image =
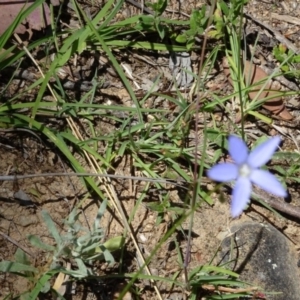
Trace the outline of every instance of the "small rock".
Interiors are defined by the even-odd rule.
[[[24,206],[30,207],[34,206],[34,204],[30,198],[24,191],[20,189],[18,192],[14,193],[14,198],[19,201],[20,204]]]
[[[15,219],[15,223],[23,227],[26,227],[30,225],[35,224],[38,222],[38,217],[37,219],[36,215],[21,215],[20,217]]]
[[[186,52],[178,53],[172,52],[170,57],[169,60],[169,68],[176,79],[177,85],[180,87],[188,87],[193,81],[193,76],[191,75],[192,71],[190,54]]]
[[[299,272],[297,266],[297,256],[291,245],[289,240],[280,232],[272,226],[259,223],[248,222],[233,226],[231,230],[234,234],[226,238],[222,243],[222,248],[221,255],[222,263],[229,261],[234,261],[229,265],[236,273],[240,274],[240,280],[244,281],[260,288],[267,294],[267,300],[298,300],[300,295]],[[268,294],[268,292],[279,292],[276,295]]]

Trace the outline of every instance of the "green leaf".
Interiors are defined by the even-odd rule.
[[[119,13],[122,6],[124,2],[124,0],[120,0],[116,3],[113,3],[116,1],[112,0],[108,0],[97,16],[91,22],[93,26],[97,26],[100,22],[99,30],[100,30],[106,27],[117,14]],[[107,13],[109,9],[113,9],[112,10],[109,14]],[[102,22],[100,23],[101,18],[102,19],[105,18],[104,22]]]
[[[289,72],[290,70],[289,66],[285,65],[284,64],[281,68],[283,72]]]
[[[119,249],[124,245],[125,239],[123,236],[118,236],[110,239],[103,244],[105,248],[109,250],[110,251],[115,251]]]
[[[31,264],[24,251],[19,248],[18,248],[14,256],[16,261],[17,262],[22,264],[29,265]]]
[[[29,299],[37,299],[38,295],[43,291],[48,289],[46,288],[49,287],[49,280],[59,271],[55,270],[51,270],[53,271],[50,271],[45,274],[44,273],[40,279],[39,277],[39,279],[35,286],[30,293]]]
[[[300,183],[300,178],[298,177],[290,177],[290,179],[298,183]]]
[[[30,235],[27,237],[29,241],[33,246],[38,248],[41,249],[48,251],[55,251],[55,247],[54,247],[50,245],[46,244],[40,240],[40,238],[34,235]]]
[[[45,223],[49,232],[53,237],[55,240],[57,245],[61,245],[62,243],[62,239],[56,227],[56,226],[51,217],[47,211],[43,210],[41,213]]]
[[[105,261],[108,262],[110,264],[114,263],[115,262],[114,258],[108,249],[107,249],[102,245],[99,246],[101,253],[102,251]]]
[[[274,166],[274,168],[279,174],[284,175],[286,174],[286,170],[285,170],[280,166]]]
[[[214,203],[212,199],[209,195],[210,194],[208,194],[202,190],[200,190],[199,193],[202,198],[210,205],[214,205],[212,204]]]
[[[190,38],[188,41],[186,47],[187,45],[187,50],[190,51],[193,47],[195,43],[195,39],[194,38]]]
[[[222,0],[223,1],[221,1],[217,4],[220,6],[221,10],[225,16],[228,16],[229,14],[229,9],[226,3]]]
[[[162,40],[165,38],[166,32],[166,27],[163,25],[159,23],[157,25],[156,23],[156,28],[159,35]]]
[[[228,147],[227,137],[226,134],[218,130],[212,129],[207,129],[206,132],[208,140],[213,143],[217,145],[222,149],[227,149]]]
[[[155,21],[154,16],[150,15],[144,16],[143,15],[139,17],[139,24],[142,26],[146,26],[148,29],[148,26],[153,26]]]
[[[160,51],[167,51],[180,52],[184,52],[188,49],[187,48],[183,46],[170,44],[160,43],[156,43],[144,41],[136,41],[116,40],[110,40],[106,41],[106,46],[115,47],[127,48],[127,47],[131,48],[140,49],[146,49]],[[99,45],[100,49],[102,44],[100,43],[94,43],[93,45],[95,49]]]
[[[166,205],[165,203],[149,202],[151,203],[147,203],[147,206],[149,209],[157,212],[160,213],[164,212],[166,209]]]
[[[182,43],[182,44],[186,43],[187,39],[186,35],[184,34],[180,34],[176,37],[175,41],[178,43]]]
[[[197,20],[197,16],[199,13],[199,11],[195,10],[193,10],[193,11],[190,18],[190,28],[195,32],[197,31],[198,27]]]
[[[77,258],[75,258],[75,260],[79,269],[78,271],[79,271],[81,277],[85,277],[88,276],[88,270],[84,263],[81,259]]]
[[[26,271],[33,272],[37,272],[37,269],[32,266],[29,265],[16,262],[8,261],[1,261],[0,264],[0,270],[1,272],[18,273]]]
[[[220,33],[220,30],[210,30],[208,34],[208,36],[212,38],[219,39],[224,35],[221,31]]]
[[[205,16],[206,12],[206,6],[203,6],[201,10],[193,10],[190,19],[190,27],[195,33],[199,33],[204,31],[206,29],[207,17]]]
[[[125,238],[122,236],[118,236],[114,237],[105,242],[102,246],[98,247],[96,247],[95,252],[97,253],[101,253],[106,249],[111,252],[120,249],[123,245],[125,241]]]
[[[159,0],[155,3],[149,3],[149,7],[150,5],[152,9],[156,14],[158,16],[160,16],[165,10],[167,6],[168,0]]]
[[[295,63],[300,63],[300,55],[296,55],[298,56],[294,56],[293,61]]]
[[[105,199],[101,204],[99,208],[96,216],[95,221],[93,225],[94,229],[94,231],[98,230],[98,229],[100,226],[100,222],[106,210],[107,204],[107,200]]]

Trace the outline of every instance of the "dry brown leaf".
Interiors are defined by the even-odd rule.
[[[268,76],[262,69],[258,67],[254,64],[248,61],[244,61],[244,73],[245,81],[248,86],[255,84],[255,87],[253,87],[249,93],[249,98],[251,99],[262,100],[268,97],[273,97],[270,99],[265,101],[263,107],[284,120],[287,121],[291,120],[293,117],[290,113],[286,108],[282,99],[279,92],[280,90],[280,85],[276,82],[269,80],[266,85],[263,80],[268,78]],[[232,79],[230,75],[230,71],[227,59],[224,56],[223,61],[224,74],[225,73],[229,81],[232,85]],[[260,91],[265,84],[264,90],[260,92]],[[263,81],[264,82],[260,84],[256,84],[256,83]]]
[[[47,4],[45,2],[43,5],[36,9],[19,25],[15,31],[15,33],[21,34],[26,33],[27,29],[40,30],[50,25],[51,20],[50,15],[50,10]],[[5,31],[15,19],[21,10],[25,9],[32,5],[32,2],[26,3],[27,1],[20,2],[5,0],[0,0],[0,35],[4,33]],[[56,0],[52,0],[52,5],[58,5],[60,1]]]

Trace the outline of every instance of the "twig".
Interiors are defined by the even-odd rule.
[[[300,208],[299,206],[295,206],[285,202],[277,200],[270,196],[268,197],[263,196],[263,195],[252,192],[252,196],[254,199],[257,198],[262,200],[275,209],[292,217],[296,218],[300,220]]]
[[[0,231],[0,235],[1,235],[5,238],[10,242],[21,249],[26,253],[32,257],[34,257],[34,255],[26,248],[21,245],[13,239],[4,233]]]
[[[287,15],[280,15],[276,13],[271,13],[271,17],[275,19],[287,22],[293,24],[300,25],[300,19],[298,18]]]
[[[140,177],[121,175],[108,174],[104,173],[103,174],[99,173],[42,173],[40,174],[13,175],[0,175],[0,181],[9,181],[20,180],[29,178],[42,177],[65,176],[73,176],[86,177],[91,176],[112,178],[119,179],[129,179],[134,180],[151,182],[158,183],[165,183],[174,185],[180,187],[184,189],[188,189],[188,187],[181,184],[179,184],[172,180],[160,178],[155,179],[151,178],[144,177]],[[289,204],[275,199],[271,197],[272,196],[267,197],[261,194],[252,191],[252,195],[254,198],[258,198],[269,204],[273,208],[279,211],[296,218],[300,220],[300,207]],[[179,181],[185,184],[188,182]],[[232,188],[232,184],[228,184],[231,188]]]
[[[29,178],[42,177],[66,176],[73,176],[86,177],[91,176],[112,178],[119,179],[129,179],[134,180],[151,182],[158,183],[167,183],[175,185],[183,188],[188,189],[187,187],[180,185],[182,184],[175,183],[175,181],[170,179],[156,178],[158,179],[143,177],[139,177],[123,175],[118,175],[102,173],[39,173],[41,174],[37,174],[15,175],[0,175],[0,181],[9,181],[20,180]]]
[[[252,190],[251,197],[253,199],[258,202],[261,200],[266,203],[271,207],[279,211],[297,219],[300,220],[300,208],[299,206],[295,206],[285,202],[280,201],[273,196],[261,191],[255,187],[254,186],[255,191]],[[233,188],[235,184],[229,183],[225,185],[229,186],[227,187]]]
[[[298,54],[300,54],[300,49],[299,49],[292,43],[287,39],[278,31],[271,26],[255,18],[249,14],[245,13],[245,15],[246,17],[251,19],[252,20],[256,23],[260,25],[270,31],[280,43],[284,44],[291,50],[295,53]]]

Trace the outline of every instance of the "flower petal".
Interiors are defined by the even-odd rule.
[[[244,141],[240,138],[236,136],[232,135],[228,137],[229,149],[229,153],[233,160],[239,165],[243,163],[247,160],[248,154],[248,149]]]
[[[256,169],[257,170],[253,170],[250,176],[250,180],[255,184],[264,190],[274,195],[281,197],[286,197],[287,193],[285,189],[279,181],[274,175],[269,172],[264,170]]]
[[[231,214],[233,218],[238,217],[246,207],[250,200],[251,190],[251,183],[249,179],[244,177],[240,177],[236,182],[236,183],[233,189],[231,204]]]
[[[257,168],[260,167],[265,164],[269,161],[279,145],[281,140],[279,136],[276,136],[264,142],[258,146],[249,154],[247,163],[253,168]]]
[[[237,178],[238,174],[238,168],[235,164],[229,163],[221,163],[214,166],[210,169],[207,171],[207,175],[210,179],[221,182],[225,182],[229,181],[234,180]]]

